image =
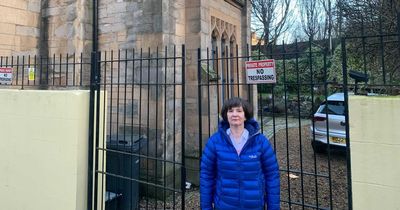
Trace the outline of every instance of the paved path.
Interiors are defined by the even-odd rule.
[[[299,127],[299,120],[298,118],[288,117],[287,120],[287,124],[286,122],[286,118],[281,116],[279,117],[275,117],[275,124],[274,123],[272,117],[263,117],[263,134],[269,138],[273,137],[274,131],[273,129],[275,125],[275,132],[286,129],[287,128]],[[310,125],[312,120],[300,118],[301,127],[302,127],[306,125]]]

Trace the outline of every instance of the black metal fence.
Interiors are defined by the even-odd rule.
[[[167,48],[154,50],[129,50],[105,52],[98,55],[98,86],[100,91],[107,92],[106,107],[97,111],[107,113],[107,126],[99,130],[104,130],[103,139],[99,139],[106,148],[100,148],[97,143],[98,158],[103,156],[102,164],[95,171],[95,182],[102,180],[101,189],[97,189],[104,196],[97,198],[106,209],[166,209],[184,208],[185,186],[184,152],[185,110],[185,58],[185,47],[179,48],[174,47],[171,49]]]
[[[94,165],[94,171],[89,169],[89,187],[88,204],[90,209],[154,209],[165,208],[170,209],[185,208],[185,170],[184,166],[185,96],[185,46],[171,48],[155,49],[126,50],[92,53],[92,55],[54,55],[50,57],[30,56],[13,56],[0,58],[0,67],[4,73],[0,88],[25,89],[85,89],[90,90],[90,116],[89,147],[96,150],[89,149],[89,165]],[[99,97],[105,92],[105,97]]]
[[[48,57],[41,56],[21,55],[5,57],[5,56],[0,57],[0,67],[7,69],[8,68],[12,69],[12,73],[8,81],[2,81],[1,84],[6,84],[9,86],[1,86],[3,87],[22,88],[20,89],[29,88],[44,88],[44,89],[56,87],[57,88],[68,88],[75,87],[88,88],[90,84],[90,72],[92,64],[89,55],[77,54],[55,55]]]
[[[326,153],[322,154],[313,151],[311,143],[315,138],[315,134],[309,127],[314,127],[311,118],[320,104],[333,92],[343,92],[345,84],[328,80],[327,75],[329,51],[322,49],[316,49],[312,42],[303,42],[266,48],[262,46],[253,48],[252,56],[249,52],[245,55],[236,56],[232,54],[219,57],[220,53],[218,48],[207,50],[205,58],[199,60],[199,101],[202,101],[199,112],[199,117],[200,145],[204,145],[204,140],[216,131],[216,124],[219,118],[218,113],[225,99],[235,96],[246,98],[251,102],[256,103],[258,111],[257,118],[261,125],[261,130],[270,140],[275,150],[280,167],[281,175],[281,209],[348,209],[348,194],[352,191],[346,180],[350,173],[346,167],[350,160],[345,154],[336,154],[328,144]],[[271,84],[247,85],[245,71],[239,71],[247,60],[275,59],[277,83]],[[258,89],[258,94],[254,96],[252,89]],[[305,45],[304,49],[299,51],[299,45]],[[218,98],[217,102],[213,104],[214,98]]]
[[[90,142],[95,150],[93,161],[89,155],[89,162],[95,166],[95,171],[88,172],[98,185],[90,186],[89,198],[102,204],[93,208],[120,209],[182,209],[199,208],[197,187],[186,189],[186,182],[194,177],[186,177],[186,172],[189,168],[198,174],[198,162],[207,139],[216,130],[219,119],[218,114],[224,100],[234,96],[244,97],[257,105],[257,118],[261,125],[262,131],[270,140],[276,152],[280,166],[281,180],[281,209],[352,209],[351,182],[350,145],[348,121],[348,94],[370,94],[398,95],[400,87],[399,65],[396,60],[400,55],[399,33],[376,36],[344,37],[329,51],[313,41],[267,47],[261,46],[251,48],[244,54],[236,47],[223,49],[224,53],[217,49],[198,50],[198,142],[190,146],[185,139],[186,123],[187,116],[185,104],[185,47],[156,49],[124,50],[96,53],[91,56],[79,55],[54,55],[50,57],[28,56],[0,57],[0,68],[12,70],[12,78],[1,88],[28,88],[49,89],[82,88],[91,90],[91,131]],[[314,116],[318,109],[331,94],[343,92],[343,116],[341,144],[334,144],[338,139],[330,129],[332,123],[328,112],[323,112],[327,146],[320,150],[311,143],[316,141],[316,124],[322,122]],[[275,59],[278,83],[274,84],[247,85],[243,67],[247,60]],[[101,92],[106,92],[106,97],[95,103]],[[194,165],[186,165],[187,158],[196,160]],[[102,109],[99,102],[106,104]],[[101,120],[100,116],[108,116]],[[332,105],[325,103],[327,108]]]
[[[322,41],[298,42],[273,46],[252,46],[252,54],[239,55],[238,48],[220,50],[216,48],[203,51],[199,49],[198,81],[199,87],[199,148],[203,148],[207,138],[217,130],[218,114],[224,100],[235,96],[245,98],[252,102],[257,102],[258,118],[262,131],[270,140],[277,155],[281,173],[281,209],[352,209],[351,185],[350,144],[348,118],[348,94],[369,95],[400,95],[400,69],[395,57],[400,56],[399,34],[386,34],[388,35],[347,37],[335,41],[332,49],[327,49]],[[261,84],[249,86],[246,82],[245,73],[241,70],[247,60],[275,59],[277,84]],[[322,110],[333,110],[340,107],[340,114]],[[257,95],[252,94],[252,88],[259,90]],[[331,99],[336,92],[340,99]],[[201,158],[200,149],[195,157]],[[341,100],[334,104],[329,100]],[[222,52],[232,52],[227,54]]]

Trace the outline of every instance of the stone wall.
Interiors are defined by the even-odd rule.
[[[0,32],[0,55],[5,56],[5,55],[24,54],[33,54],[37,52],[38,43],[39,37],[39,22],[40,4],[40,0],[2,0],[0,3],[0,13],[2,14],[2,18],[0,20],[0,28],[2,29]]]
[[[48,55],[57,54],[67,54],[79,53],[90,54],[91,50],[92,36],[92,26],[90,1],[86,0],[45,0],[46,4],[43,9],[41,23],[42,25],[41,30],[43,30],[42,40],[41,44],[48,48]]]
[[[157,75],[162,78],[174,69],[178,70],[175,75],[176,83],[182,83],[184,79],[186,95],[177,95],[174,99],[157,94],[157,89],[144,86],[134,88],[130,87],[126,92],[109,88],[116,94],[109,94],[110,115],[114,119],[124,119],[125,109],[120,107],[131,106],[141,100],[148,100],[150,104],[159,104],[148,110],[145,106],[135,110],[141,113],[149,113],[150,130],[157,130],[158,134],[147,134],[162,142],[158,145],[154,142],[148,143],[156,148],[159,157],[165,156],[168,160],[173,154],[163,154],[162,150],[166,144],[169,149],[177,145],[176,151],[180,150],[181,138],[174,135],[181,132],[181,127],[172,127],[169,120],[173,118],[174,108],[171,104],[179,104],[184,96],[187,104],[184,104],[187,118],[185,120],[185,143],[189,160],[193,160],[194,173],[197,174],[199,153],[204,145],[198,145],[201,137],[206,142],[208,134],[204,133],[199,138],[198,87],[198,48],[202,49],[202,58],[206,58],[206,49],[211,47],[211,34],[216,25],[216,20],[223,24],[218,25],[221,32],[228,31],[230,37],[234,38],[239,47],[239,56],[243,53],[250,38],[249,28],[250,10],[237,5],[231,0],[106,0],[100,0],[99,5],[99,50],[107,53],[108,58],[101,58],[115,61],[101,64],[102,71],[106,69],[107,73],[102,72],[105,79],[114,83],[125,82],[132,82],[132,80],[124,81],[125,78],[139,77],[139,63],[129,62],[124,62],[124,58],[139,57],[142,48],[142,58],[161,58],[166,54],[164,46],[168,47],[168,56],[172,57],[175,50],[177,57],[182,55],[182,44],[185,44],[186,53],[184,70],[186,77],[182,78],[182,61],[178,57],[176,65],[172,67],[172,61],[165,67],[163,62],[143,63],[142,69],[149,69],[150,78],[142,78],[143,82],[150,81],[158,83],[163,81],[154,81]],[[4,21],[8,23],[2,25],[6,28],[10,27],[10,34],[0,33],[0,52],[9,53],[11,48],[16,52],[25,51],[43,56],[64,54],[64,59],[72,59],[74,53],[83,53],[84,57],[89,58],[92,47],[92,0],[15,0],[14,3],[0,3],[0,9],[12,14],[26,13],[27,17]],[[109,125],[112,134],[128,130],[138,130],[137,125],[145,123],[146,118],[139,120],[136,115],[125,120],[134,123]],[[43,70],[54,74],[49,83],[61,81],[63,85],[66,79],[62,75],[72,70],[65,67],[56,70],[50,68]],[[218,107],[216,101],[217,95],[215,90],[210,97],[213,110],[211,110],[213,129],[217,126]],[[9,46],[1,43],[10,43],[9,39],[16,40],[18,32],[28,44],[18,43]],[[89,81],[89,68],[83,70],[83,79],[86,85]],[[172,89],[163,90],[161,86],[159,93],[165,90],[167,96],[173,95]],[[138,98],[140,90],[144,94],[150,93],[148,98]],[[241,90],[241,96],[245,96],[246,90]],[[175,139],[177,144],[171,144],[171,139]],[[168,121],[167,126],[162,125],[164,121]],[[24,7],[15,2],[25,3]],[[195,175],[192,180],[196,183],[197,179]],[[154,110],[158,110],[156,119]],[[120,64],[116,61],[122,58]],[[180,159],[180,153],[175,159]],[[208,117],[208,112],[203,114]],[[114,51],[112,57],[110,51]],[[113,72],[114,77],[109,76]],[[179,119],[183,116],[175,116]],[[26,21],[22,23],[16,21]]]
[[[90,5],[90,1],[84,0],[78,0],[74,1],[66,0],[15,0],[11,1],[0,1],[0,12],[5,16],[0,21],[0,25],[3,30],[0,33],[0,54],[6,56],[11,55],[32,54],[40,54],[44,56],[62,53],[62,54],[79,52],[88,53],[90,52],[92,34]]]
[[[177,152],[174,156],[173,151],[181,151],[181,138],[180,134],[182,130],[181,86],[176,86],[175,90],[171,86],[165,87],[164,83],[182,83],[182,60],[178,58],[174,62],[171,58],[167,62],[163,59],[167,53],[168,57],[182,56],[181,46],[184,42],[185,33],[183,29],[185,24],[184,11],[184,0],[172,1],[165,0],[161,2],[157,0],[139,1],[126,1],[107,0],[100,2],[99,19],[99,50],[107,53],[107,59],[116,61],[102,64],[102,69],[106,69],[105,79],[114,83],[143,84],[151,83],[151,85],[142,85],[128,86],[126,91],[123,85],[119,87],[115,84],[110,95],[110,104],[112,121],[109,128],[111,136],[120,135],[124,133],[139,132],[148,139],[149,150],[146,155],[172,161],[181,159],[181,153]],[[161,178],[165,174],[171,178],[173,167],[168,164],[165,173],[160,161],[156,162],[150,160],[145,164],[146,170],[142,175],[159,184],[163,184]],[[144,58],[143,62],[117,62],[119,59]],[[168,152],[164,153],[165,147]],[[170,181],[167,186],[174,182]],[[167,45],[167,52],[164,51]],[[128,107],[128,112],[124,111]],[[110,51],[114,51],[112,55]]]
[[[185,21],[184,16],[184,10],[185,0],[164,0],[160,2],[159,0],[149,0],[145,1],[137,0],[127,1],[111,0],[100,1],[99,10],[99,42],[101,50],[132,49],[149,48],[154,49],[158,47],[162,49],[166,45],[179,45],[184,44],[185,31],[184,30]]]
[[[210,96],[204,94],[202,100],[198,101],[198,49],[200,48],[201,58],[207,58],[207,48],[212,50],[212,32],[217,26],[222,31],[226,29],[229,30],[229,34],[233,36],[239,48],[239,56],[244,54],[246,46],[250,39],[250,35],[246,27],[249,27],[250,22],[249,9],[243,8],[229,0],[224,1],[218,0],[188,0],[185,2],[186,12],[186,64],[186,115],[191,117],[186,117],[186,132],[185,141],[187,146],[185,153],[186,154],[187,174],[188,181],[198,185],[199,179],[199,154],[207,141],[209,126],[211,134],[216,130],[219,110],[217,101],[220,100],[220,106],[222,102],[218,97],[217,91],[222,91],[211,87]],[[199,128],[199,104],[202,103],[202,136],[200,138]],[[246,97],[247,88],[243,85],[240,89],[240,95]],[[239,76],[240,80],[235,82],[240,83],[244,77],[243,71],[239,71],[243,74]],[[202,138],[203,145],[199,145],[200,139]],[[207,110],[208,104],[210,102],[210,110]],[[217,18],[220,25],[216,26]],[[242,66],[242,61],[237,66]],[[221,85],[221,79],[217,82]],[[221,46],[221,41],[217,43]],[[210,118],[210,124],[207,123]]]
[[[39,32],[40,36],[37,55],[43,58],[37,61],[47,64],[40,69],[43,75],[48,74],[50,78],[44,78],[45,82],[59,84],[71,84],[75,81],[79,81],[82,76],[82,85],[88,85],[90,80],[90,66],[86,65],[82,66],[82,75],[80,75],[81,71],[76,72],[74,76],[70,73],[74,71],[75,65],[63,65],[59,67],[52,66],[54,56],[56,62],[70,63],[79,62],[89,62],[92,48],[92,35],[91,2],[87,0],[42,0],[40,7],[40,18],[39,20],[40,28]]]

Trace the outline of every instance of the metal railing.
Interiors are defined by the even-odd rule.
[[[147,209],[170,208],[190,208],[200,204],[187,203],[185,183],[197,178],[185,175],[188,170],[198,172],[198,162],[207,139],[216,129],[220,109],[224,100],[237,95],[257,103],[257,116],[263,132],[270,140],[279,159],[281,178],[281,208],[286,209],[296,208],[333,209],[352,209],[351,190],[350,141],[348,124],[345,123],[346,144],[344,153],[329,144],[331,136],[329,118],[326,113],[327,142],[326,153],[321,154],[314,151],[311,142],[315,140],[315,123],[311,119],[319,105],[335,92],[344,92],[345,122],[348,122],[348,95],[358,89],[358,94],[375,94],[398,95],[400,84],[399,67],[393,58],[400,57],[399,34],[377,36],[344,37],[336,46],[336,53],[321,47],[313,41],[275,46],[254,48],[241,55],[238,46],[224,48],[224,54],[218,49],[198,49],[197,77],[198,123],[190,135],[195,134],[198,138],[188,138],[185,120],[188,114],[186,106],[185,93],[185,47],[156,49],[124,50],[94,53],[90,56],[79,54],[54,55],[48,57],[20,55],[0,58],[0,70],[7,75],[7,81],[2,81],[1,88],[36,89],[91,89],[96,96],[102,91],[107,93],[103,100],[105,107],[100,107],[99,103],[92,103],[91,139],[97,139],[92,143],[96,150],[96,159],[90,162],[96,166],[95,171],[91,172],[96,182],[108,179],[89,195],[109,209],[118,204],[120,208],[143,208]],[[249,85],[245,82],[244,62],[251,60],[268,59],[275,59],[278,79],[277,84]],[[348,74],[352,70],[366,75],[369,80],[356,81]],[[105,125],[99,124],[99,116],[107,116]],[[185,160],[196,160],[194,164],[187,164]],[[102,149],[101,144],[109,146]],[[97,192],[104,196],[97,197]],[[258,95],[252,93],[257,89]],[[362,61],[353,63],[355,59]]]
[[[75,87],[88,88],[90,84],[90,75],[91,65],[90,56],[86,56],[82,54],[77,54],[55,55],[48,57],[26,55],[3,57],[5,56],[0,57],[0,67],[3,69],[10,69],[12,70],[8,76],[9,77],[7,82],[3,81],[3,87],[24,88],[62,88],[70,88]]]
[[[144,208],[148,209],[169,208],[185,208],[185,162],[184,158],[185,142],[185,58],[185,49],[183,45],[180,49],[176,47],[159,49],[122,50],[98,53],[98,78],[97,83],[99,91],[107,92],[108,97],[102,102],[107,105],[102,108],[98,109],[97,113],[107,113],[107,124],[101,128],[103,139],[99,139],[106,148],[96,147],[103,164],[95,169],[95,180],[103,180],[101,187],[96,190],[106,196],[97,198],[108,209],[113,209],[112,205],[117,205],[119,209],[135,209]],[[110,199],[115,194],[115,200]]]

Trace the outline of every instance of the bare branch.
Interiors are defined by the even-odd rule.
[[[290,0],[251,0],[252,8],[253,21],[253,25],[257,26],[257,28],[262,27],[262,35],[265,45],[276,42],[276,40],[281,34],[287,30],[288,26],[287,22],[291,13],[290,10]]]

